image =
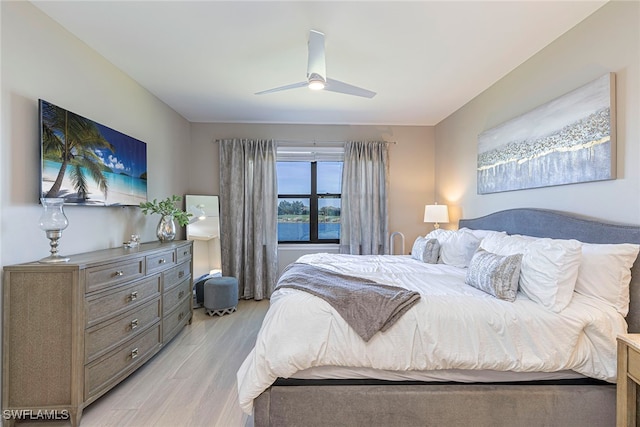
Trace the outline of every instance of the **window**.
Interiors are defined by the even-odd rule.
[[[277,161],[278,189],[278,242],[330,243],[339,242],[340,231],[341,188],[342,174],[342,161]]]

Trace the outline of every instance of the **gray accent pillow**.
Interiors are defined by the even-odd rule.
[[[437,264],[438,262],[440,250],[440,245],[438,239],[432,238],[434,239],[426,239],[426,244],[423,253],[423,259],[424,263]]]
[[[415,241],[411,251],[411,257],[415,259],[426,263],[435,264],[439,261],[438,260],[440,249],[440,245],[437,239],[434,238],[430,239],[426,239],[425,237],[419,236]]]
[[[519,277],[523,255],[521,254],[516,254],[505,256],[498,255],[479,248],[475,253],[471,260],[466,276],[465,283],[502,300],[512,302],[516,299]]]

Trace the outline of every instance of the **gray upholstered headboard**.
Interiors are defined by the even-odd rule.
[[[629,243],[640,244],[640,226],[632,226],[612,224],[581,218],[573,214],[541,209],[520,208],[497,212],[483,217],[472,219],[460,219],[459,228],[481,229],[503,231],[509,234],[520,234],[538,237],[546,237],[560,239],[575,239],[587,243]],[[630,309],[627,319],[629,327],[629,332],[640,332],[640,263],[637,259],[632,269],[632,277],[630,287]]]

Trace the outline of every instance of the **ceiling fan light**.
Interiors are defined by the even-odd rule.
[[[308,88],[312,90],[320,90],[324,89],[325,85],[325,84],[323,81],[319,80],[311,80],[310,82],[309,80]]]

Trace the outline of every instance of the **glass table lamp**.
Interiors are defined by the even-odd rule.
[[[63,230],[67,228],[68,222],[63,210],[64,199],[60,198],[41,198],[41,202],[44,209],[39,221],[39,226],[46,233],[46,237],[50,240],[50,249],[51,255],[38,262],[47,263],[69,262],[69,258],[58,255],[58,241],[61,236]]]

